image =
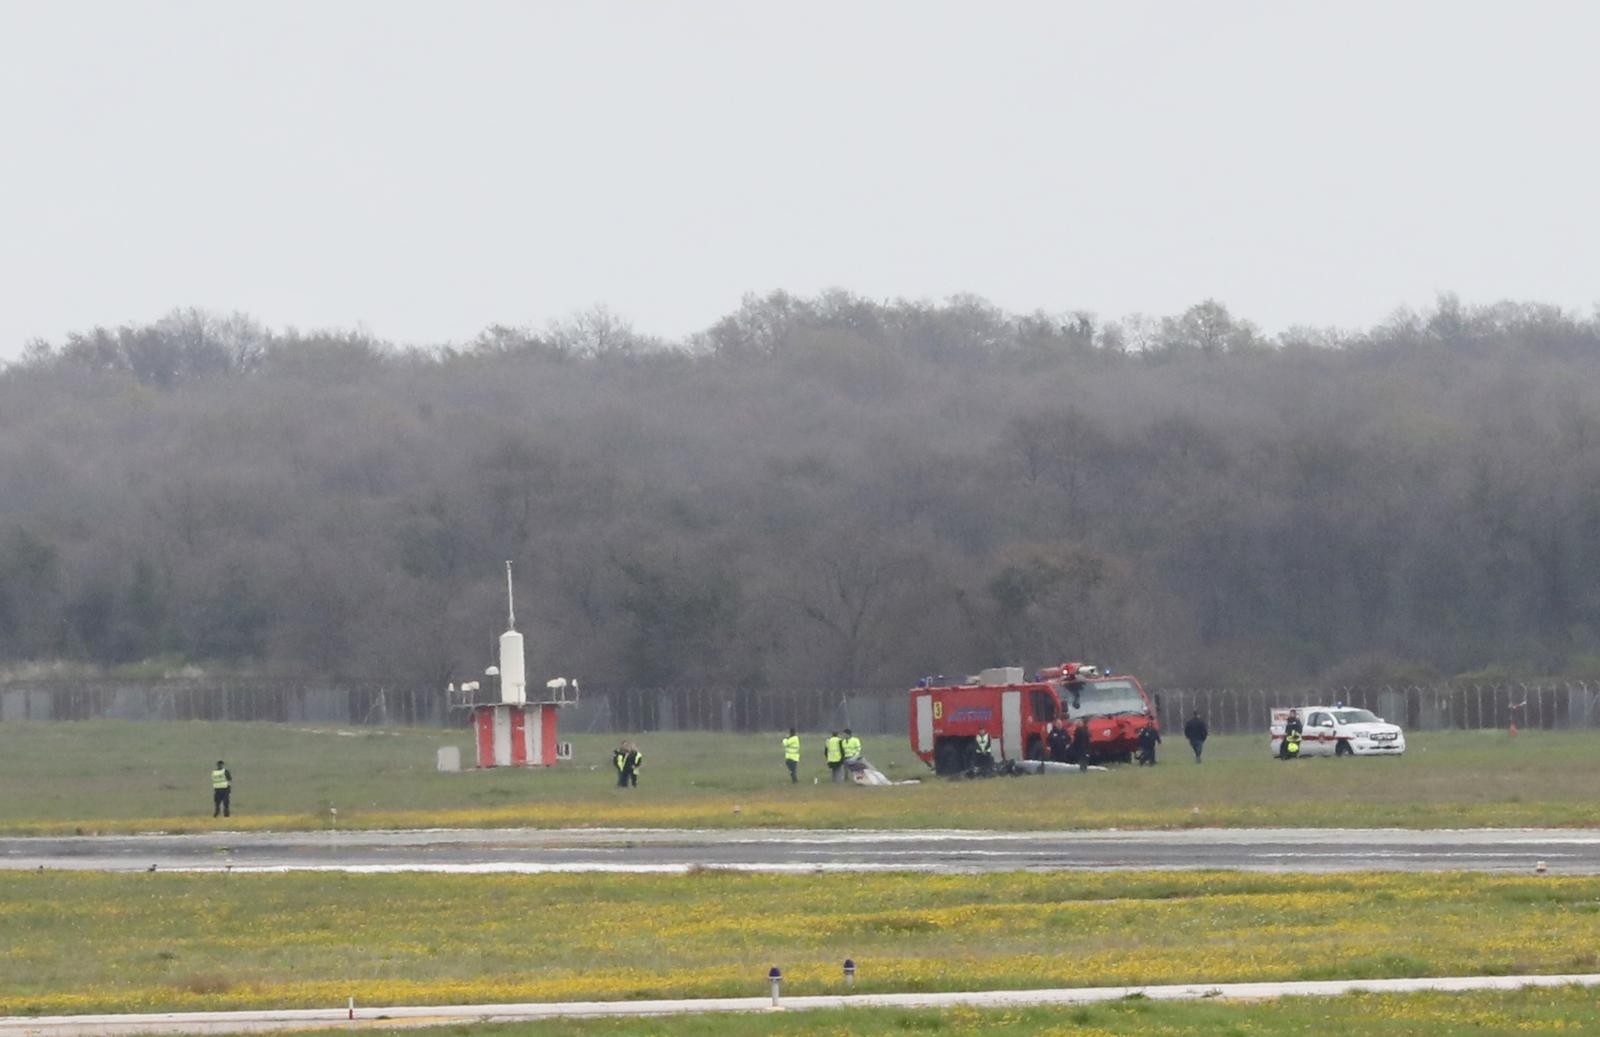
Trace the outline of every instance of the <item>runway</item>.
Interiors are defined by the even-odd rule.
[[[421,871],[472,873],[624,872],[681,872],[702,868],[771,872],[889,871],[947,872],[1238,869],[1267,872],[1406,871],[1460,870],[1531,874],[1540,861],[1552,875],[1600,875],[1600,829],[1474,829],[1425,831],[1390,829],[1192,829],[1172,831],[1107,831],[1002,832],[963,830],[827,830],[496,829],[213,834],[0,838],[0,868],[137,872],[154,870],[258,872],[313,870],[356,872]]]

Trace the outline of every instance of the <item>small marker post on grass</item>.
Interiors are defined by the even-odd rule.
[[[354,1017],[354,999],[352,995],[348,1000],[348,1019],[353,1021]]]
[[[780,990],[782,975],[780,967],[774,966],[769,971],[768,976],[771,998],[771,1007],[776,1008],[780,1006]]]
[[[853,959],[847,957],[843,964],[843,974],[845,985],[850,988],[854,987],[856,974],[856,965]]]

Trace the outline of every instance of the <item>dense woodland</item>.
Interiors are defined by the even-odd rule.
[[[503,559],[516,561],[519,627],[528,635],[531,674],[578,673],[592,686],[898,687],[926,675],[1082,658],[1182,684],[1447,676],[1470,672],[1600,674],[1600,321],[1530,304],[1468,309],[1451,299],[1364,332],[1293,332],[1271,339],[1211,301],[1172,318],[1101,323],[1089,315],[1006,315],[978,299],[883,304],[835,293],[757,298],[687,342],[652,340],[602,310],[544,329],[492,327],[468,345],[404,350],[356,333],[271,332],[249,318],[183,310],[150,325],[94,329],[30,348],[0,373],[0,662],[184,665],[298,675],[443,682],[482,670],[504,621]]]

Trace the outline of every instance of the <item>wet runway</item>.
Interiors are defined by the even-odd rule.
[[[1531,874],[1541,860],[1551,875],[1600,875],[1600,829],[1487,829],[1420,831],[1391,829],[1195,829],[1175,831],[1016,832],[915,830],[875,831],[747,830],[507,829],[338,832],[0,838],[0,868],[31,869],[237,871],[332,870],[359,872],[405,871],[542,873],[567,871],[679,872],[701,867],[778,872],[904,870],[931,872],[1042,871],[1209,868],[1283,872],[1464,870]]]

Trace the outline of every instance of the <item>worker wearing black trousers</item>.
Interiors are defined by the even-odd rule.
[[[974,768],[981,774],[987,775],[993,772],[995,764],[993,753],[992,739],[986,728],[981,728],[975,740]]]
[[[1280,744],[1279,759],[1289,759],[1298,752],[1298,743],[1303,736],[1303,723],[1299,717],[1297,710],[1291,709],[1285,722],[1285,736]],[[1296,749],[1292,753],[1290,748],[1291,734],[1296,745]]]
[[[1160,735],[1153,722],[1147,722],[1138,732],[1138,764],[1143,765],[1149,765],[1154,766],[1157,762],[1157,755],[1156,746],[1161,740]]]
[[[1073,731],[1070,746],[1071,761],[1077,763],[1081,771],[1086,771],[1089,765],[1091,750],[1090,734],[1087,721],[1079,719]]]
[[[801,756],[801,741],[797,734],[797,729],[792,726],[789,730],[789,735],[782,739],[782,745],[785,756],[785,763],[792,783],[798,783],[797,771]]]
[[[1204,744],[1208,736],[1208,726],[1197,709],[1184,725],[1184,734],[1193,749],[1196,764],[1200,763]]]
[[[638,787],[638,771],[642,764],[642,754],[633,742],[626,741],[613,753],[614,763],[618,772],[618,788]]]
[[[832,782],[836,783],[843,780],[843,762],[844,758],[843,739],[836,730],[831,732],[825,743],[825,760],[830,771]]]
[[[231,817],[231,773],[226,767],[224,761],[218,760],[211,776],[213,792],[214,818],[218,816]]]

